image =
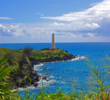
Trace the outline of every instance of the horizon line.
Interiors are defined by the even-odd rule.
[[[57,43],[110,43],[110,42],[54,42]],[[7,43],[0,43],[1,44],[15,44],[19,43],[17,44],[29,43],[29,42],[22,42],[23,43],[17,42],[16,43],[10,42],[11,43],[5,42]],[[52,43],[50,42],[30,42],[31,43],[29,44],[34,43]]]

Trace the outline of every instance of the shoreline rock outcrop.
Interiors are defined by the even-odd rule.
[[[31,61],[32,66],[42,63],[46,62],[50,62],[61,61],[65,61],[70,60],[76,57],[77,56],[71,54],[69,55],[67,57],[67,55],[61,58],[62,57],[50,58],[49,58],[41,60],[37,60],[34,58],[30,58],[30,63]]]
[[[46,76],[41,77],[34,68],[34,65],[36,65],[47,62],[51,62],[62,61],[67,61],[72,59],[76,57],[75,55],[69,54],[70,55],[65,55],[62,57],[53,57],[55,58],[52,57],[44,59],[37,59],[37,60],[34,58],[30,57],[29,60],[31,64],[29,65],[25,65],[23,68],[24,62],[26,60],[22,60],[20,63],[20,67],[21,66],[19,70],[20,70],[19,75],[18,76],[21,78],[18,78],[23,80],[20,82],[21,83],[17,82],[14,87],[15,89],[23,87],[26,88],[28,86],[33,86],[37,87],[38,86],[38,82],[42,79],[48,81],[48,79],[49,75],[44,75]],[[28,74],[24,74],[24,71],[28,71],[26,73]],[[13,78],[17,78],[17,75],[16,76]],[[16,81],[17,81],[17,79],[13,79]],[[24,63],[27,64],[27,62]]]

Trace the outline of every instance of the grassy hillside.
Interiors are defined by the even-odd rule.
[[[5,48],[0,48],[0,59],[7,58],[9,58],[8,63],[9,61],[9,65],[12,65],[17,66],[18,64],[18,63],[22,57],[23,53],[23,51],[21,50],[17,50]]]
[[[58,49],[54,50],[37,50],[39,51],[35,50],[32,50],[30,57],[37,59],[35,60],[43,59],[52,58],[59,57],[63,58],[62,57],[70,55],[69,53],[61,49]],[[14,60],[17,65],[18,60],[19,62],[22,57],[23,53],[23,49],[17,50],[5,48],[0,48],[0,59],[5,58],[3,57],[8,57],[9,55],[10,59]]]
[[[59,48],[55,50],[44,50],[46,49],[42,50],[33,50],[33,48],[31,47],[26,47],[23,49],[17,49],[19,50],[14,49],[4,48],[0,48],[0,60],[2,60],[4,58],[8,58],[8,60],[7,64],[12,66],[17,67],[19,66],[19,63],[23,58],[24,55],[25,57],[29,63],[30,61],[29,60],[30,58],[34,58],[36,60],[41,60],[50,59],[61,58],[66,57],[70,55],[69,53]]]

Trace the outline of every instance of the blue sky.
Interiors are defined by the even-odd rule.
[[[109,28],[110,24],[110,0],[0,0],[0,43],[36,43],[51,42],[51,35],[54,31],[55,35],[55,41],[58,42],[110,42],[110,32]]]

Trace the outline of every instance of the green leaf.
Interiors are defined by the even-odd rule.
[[[4,68],[0,68],[0,80],[4,77],[10,72],[12,68],[7,66],[2,67]]]
[[[1,67],[8,59],[9,58],[7,58],[3,59],[0,61],[0,69]]]

